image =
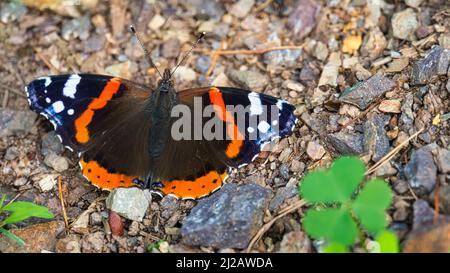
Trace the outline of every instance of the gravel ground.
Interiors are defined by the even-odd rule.
[[[324,1],[304,0],[273,1],[267,0],[213,1],[201,0],[173,1],[64,0],[42,1],[4,1],[0,4],[0,192],[21,200],[29,200],[48,207],[57,217],[51,222],[31,219],[9,228],[28,243],[21,248],[0,235],[0,252],[147,252],[242,252],[259,229],[282,210],[298,200],[297,183],[307,171],[328,166],[333,159],[343,154],[356,154],[370,166],[418,130],[424,130],[392,159],[374,174],[389,182],[396,194],[389,212],[389,227],[399,235],[404,251],[441,251],[450,245],[450,128],[448,120],[450,109],[450,6],[447,0],[407,0],[403,1],[363,0]],[[294,104],[300,121],[292,136],[275,143],[253,163],[233,172],[225,187],[208,198],[198,201],[181,201],[169,196],[161,198],[139,190],[116,191],[110,196],[87,183],[80,173],[76,156],[61,146],[49,122],[29,110],[23,87],[28,82],[40,76],[73,72],[108,74],[130,79],[153,86],[157,79],[156,71],[150,68],[138,43],[126,29],[131,22],[135,24],[159,69],[173,66],[194,40],[196,33],[204,31],[208,33],[175,76],[177,88],[211,85],[238,86],[282,98]],[[307,237],[301,226],[302,209],[278,219],[251,250],[258,252],[316,252],[318,244]],[[65,228],[58,188],[64,197],[69,227]],[[439,203],[439,222],[432,221]],[[220,207],[220,215],[211,210],[211,206]],[[134,210],[126,208],[132,200]],[[55,4],[45,8],[44,2]]]

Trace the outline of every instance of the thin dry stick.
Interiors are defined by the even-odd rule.
[[[424,131],[424,128],[422,128],[400,144],[392,150],[381,159],[372,166],[365,174],[367,175],[372,173],[375,171],[387,162],[391,160],[402,148],[408,144],[410,140],[411,140]]]
[[[267,48],[252,50],[220,50],[213,52],[213,54],[224,55],[240,55],[238,54],[246,55],[259,54],[263,54],[272,51],[280,50],[293,49],[301,49],[305,46],[302,44],[303,45],[295,46],[296,45],[290,46],[279,46]]]
[[[48,61],[46,57],[40,52],[37,52],[37,55],[52,72],[52,73],[56,73],[55,74],[60,72],[59,69],[58,69]]]
[[[58,179],[58,188],[60,200],[63,214],[65,225],[67,230],[69,227],[69,225],[67,216],[64,202],[62,189],[61,176],[59,176]]]
[[[218,55],[213,52],[211,55],[211,63],[206,73],[206,77],[207,77],[212,74],[212,72],[214,68],[215,67],[219,57],[219,55]],[[225,45],[225,41],[223,40],[222,39],[220,46],[220,50],[222,50],[223,49]]]
[[[305,200],[301,199],[292,204],[283,210],[275,217],[267,223],[261,227],[261,228],[252,239],[250,242],[246,251],[248,253],[250,252],[254,245],[270,228],[277,220],[292,212],[293,212],[300,208],[306,204]]]
[[[254,55],[263,54],[272,51],[280,50],[293,49],[302,49],[304,46],[304,44],[297,46],[279,46],[273,47],[254,50],[224,50],[220,49],[220,50],[213,51],[210,55],[212,60],[209,68],[207,72],[206,71],[206,76],[209,76],[214,68],[217,62],[219,56],[228,55],[251,55],[256,54]],[[222,44],[221,47],[222,48]]]

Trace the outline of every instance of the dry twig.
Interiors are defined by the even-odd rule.
[[[206,77],[210,76],[217,62],[219,56],[232,55],[253,55],[253,54],[257,55],[266,53],[272,51],[280,50],[295,49],[302,49],[304,46],[304,44],[298,46],[292,45],[294,46],[278,46],[267,48],[251,50],[223,50],[223,44],[224,46],[223,40],[221,44],[221,49],[211,52],[210,57],[211,55],[211,64],[206,73]]]
[[[58,188],[59,194],[62,210],[64,220],[66,228],[67,230],[69,227],[68,219],[67,216],[65,206],[63,195],[62,189],[61,176],[59,176],[58,179]]]
[[[374,172],[383,165],[392,159],[402,148],[408,144],[410,140],[411,140],[424,131],[424,128],[422,128],[407,139],[401,143],[387,154],[370,168],[366,171],[366,175],[370,174]]]
[[[277,220],[283,217],[288,214],[293,212],[300,208],[306,204],[305,200],[301,199],[292,204],[279,212],[279,214],[267,223],[261,227],[261,228],[252,239],[249,244],[246,250],[247,253],[249,253],[253,247],[256,242],[264,235]]]

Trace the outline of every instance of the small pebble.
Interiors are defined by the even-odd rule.
[[[5,156],[4,154],[4,159],[9,161],[13,160],[17,158],[19,153],[18,148],[14,146],[11,147],[6,150]]]
[[[44,157],[44,163],[48,166],[52,168],[56,171],[58,172],[62,172],[68,169],[69,167],[69,163],[67,159],[65,157],[57,155],[53,153],[51,153]]]
[[[322,158],[325,154],[326,152],[323,146],[317,141],[310,141],[307,146],[306,151],[307,155],[313,160],[318,160]]]

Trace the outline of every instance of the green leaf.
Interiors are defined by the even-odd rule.
[[[347,246],[341,243],[337,242],[331,242],[324,248],[322,252],[325,253],[349,253],[349,250]]]
[[[396,235],[392,232],[387,230],[383,230],[377,235],[376,240],[379,243],[380,247],[380,253],[399,253],[400,249],[399,248],[399,241]]]
[[[21,201],[17,201],[4,206],[3,209],[5,211],[9,211],[13,212],[2,222],[2,226],[3,225],[20,222],[31,217],[37,217],[46,219],[50,219],[55,216],[45,207],[34,204],[30,202]]]
[[[3,233],[4,234],[18,243],[19,245],[23,246],[25,243],[21,238],[6,230],[2,228],[0,228],[0,233]]]
[[[353,210],[363,226],[368,232],[376,233],[385,228],[386,224],[386,214],[385,210],[389,207],[392,201],[392,192],[389,186],[383,180],[374,179],[366,184],[354,201],[352,205]]]
[[[339,158],[332,163],[331,170],[336,180],[341,183],[345,186],[345,191],[346,195],[351,196],[362,181],[364,177],[364,174],[366,170],[364,163],[357,157],[351,156],[345,156]]]
[[[334,162],[328,171],[315,171],[306,175],[300,185],[300,195],[309,202],[314,203],[334,203],[336,202],[343,203],[349,200],[364,176],[365,166],[357,157],[341,157]]]
[[[325,239],[329,241],[341,243],[345,245],[349,245],[354,243],[358,235],[358,231],[356,223],[352,218],[348,210],[343,208],[328,208],[319,211],[311,209],[306,212],[303,221],[304,228],[309,235],[315,239]]]
[[[6,194],[2,195],[2,197],[0,201],[0,211],[1,213],[3,209],[3,205],[6,198]]]

